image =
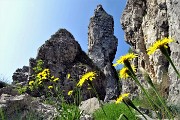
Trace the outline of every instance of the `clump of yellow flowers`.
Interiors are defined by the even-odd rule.
[[[55,87],[52,87],[56,84],[55,83],[59,81],[59,78],[57,78],[51,75],[50,70],[48,68],[44,69],[42,68],[43,62],[42,60],[38,60],[37,62],[37,66],[33,68],[34,72],[35,72],[34,77],[34,79],[29,81],[29,82],[28,84],[31,91],[39,88],[40,87],[45,87],[45,85],[49,87],[46,88],[50,89],[52,89]]]
[[[43,86],[43,85],[46,81],[47,84],[47,81],[50,85],[49,84],[48,89],[53,89],[53,84],[57,82],[59,79],[60,78],[56,78],[53,76],[51,76],[50,71],[49,69],[44,69],[43,71],[38,73],[35,77],[35,80],[33,80],[29,81],[29,87],[32,91],[35,87],[36,88]]]

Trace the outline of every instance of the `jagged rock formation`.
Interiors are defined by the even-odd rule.
[[[88,32],[88,55],[103,73],[105,74],[106,78],[107,85],[106,88],[106,96],[105,101],[111,99],[116,98],[118,94],[118,76],[117,76],[115,68],[112,66],[112,62],[114,59],[116,53],[118,42],[117,38],[114,35],[114,21],[112,16],[106,13],[106,12],[102,7],[100,4],[95,10],[94,13],[94,15],[90,20]]]
[[[174,104],[179,104],[178,101],[180,101],[180,81],[171,66],[159,50],[154,54],[150,56],[147,55],[146,50],[153,43],[158,39],[170,36],[176,40],[169,45],[169,52],[172,59],[180,72],[180,33],[178,32],[180,27],[179,21],[180,19],[180,3],[176,0],[167,0],[169,1],[163,0],[128,0],[126,7],[121,18],[121,22],[123,29],[125,32],[125,37],[126,41],[132,48],[134,52],[138,53],[139,56],[137,60],[134,62],[136,66],[145,68],[150,74],[154,81],[161,84],[164,88],[168,95],[169,101]]]
[[[71,33],[64,29],[59,30],[48,40],[38,49],[38,53],[36,58],[31,58],[29,61],[29,66],[28,70],[21,69],[17,69],[13,76],[14,83],[16,81],[21,82],[29,80],[33,79],[32,75],[34,74],[33,68],[37,65],[37,60],[41,59],[44,63],[43,68],[50,68],[51,74],[61,79],[59,84],[63,90],[65,90],[66,96],[68,91],[73,89],[80,78],[83,74],[89,71],[98,71],[98,75],[97,79],[93,81],[97,91],[103,100],[105,96],[105,101],[112,99],[117,97],[119,91],[118,88],[118,77],[116,71],[114,67],[112,67],[112,62],[115,56],[117,48],[117,39],[114,35],[114,24],[113,17],[105,12],[100,4],[95,11],[95,15],[91,18],[89,26],[88,56],[82,51],[80,46]],[[84,99],[88,99],[90,96],[93,97],[92,91],[91,95],[86,93],[90,93],[87,91],[87,87],[85,84],[84,88],[83,97]],[[67,74],[71,74],[71,79],[76,81],[71,81],[67,79]]]
[[[3,82],[4,81],[0,81],[0,89],[7,86],[7,83]]]
[[[12,77],[13,79],[13,83],[16,83],[28,81],[27,80],[29,72],[29,67],[27,66],[23,66],[22,70],[21,68],[19,68],[14,72]]]
[[[49,68],[51,72],[51,74],[55,76],[56,77],[60,78],[60,80],[59,84],[64,92],[65,90],[64,95],[68,97],[67,95],[68,91],[73,90],[76,86],[77,82],[78,82],[82,75],[89,71],[97,71],[98,75],[97,79],[93,81],[94,84],[96,89],[99,94],[101,99],[103,99],[105,95],[105,91],[104,84],[105,83],[103,75],[94,64],[88,57],[81,49],[80,45],[78,43],[74,38],[72,34],[65,29],[60,29],[48,40],[39,48],[38,53],[36,59],[30,59],[30,73],[28,74],[32,75],[33,73],[33,69],[36,65],[37,60],[41,59],[44,63],[43,67],[45,68]],[[83,93],[83,99],[88,99],[89,97],[94,95],[95,94],[91,91],[87,90],[87,85],[84,85],[82,95]],[[71,74],[71,80],[67,79],[67,74]]]

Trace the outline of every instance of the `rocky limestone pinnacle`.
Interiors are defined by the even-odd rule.
[[[103,9],[102,5],[98,5],[94,12],[94,16],[91,17],[88,29],[88,55],[103,73],[105,74],[106,78],[106,94],[105,101],[116,98],[118,94],[118,86],[117,88],[118,77],[115,71],[115,69],[112,65],[112,62],[114,59],[117,49],[118,40],[117,39],[114,35],[114,21],[112,16],[106,13],[107,12]]]

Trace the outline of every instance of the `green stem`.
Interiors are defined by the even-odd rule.
[[[98,94],[96,90],[92,84],[91,80],[90,82],[89,80],[88,82],[92,88],[96,96],[97,97],[101,107],[103,111],[103,112],[108,119],[107,113],[106,115],[105,111],[103,107],[103,104],[101,102]]]
[[[132,76],[132,77],[139,86],[144,93],[149,103],[152,108],[156,113],[159,119],[160,119],[160,117],[155,108],[153,105],[153,102],[150,98],[150,97],[144,88],[140,83],[136,77]],[[157,104],[154,103],[154,104],[160,108]]]
[[[172,118],[174,120],[172,116],[167,107],[159,95],[155,87],[152,87],[158,98],[161,103],[165,109],[168,114],[168,118],[171,119]]]
[[[147,81],[152,88],[153,90],[156,94],[159,100],[165,109],[168,114],[168,118],[171,119],[169,118],[173,118],[167,107],[158,93],[157,90],[154,85],[151,79],[147,73],[145,73],[144,76]]]
[[[153,106],[152,102],[153,104],[153,102],[150,98],[150,97],[144,88],[140,83],[136,77],[132,77],[139,86],[146,96],[148,100],[148,101],[152,108],[156,111],[154,107]]]
[[[119,120],[123,119],[121,118],[123,117],[127,120],[129,120],[127,116],[125,114],[121,114],[118,119]]]
[[[129,62],[129,61],[125,63],[125,66],[129,69],[130,73],[130,78],[131,76],[132,80],[133,78],[136,83],[141,89],[144,93],[147,98],[148,102],[152,108],[156,113],[159,119],[160,119],[160,117],[155,108],[153,105],[153,102],[150,98],[150,97],[146,91],[137,78]],[[159,106],[154,103],[155,105],[159,107]]]
[[[131,114],[133,114],[130,108],[128,107],[130,106],[138,112],[147,120],[147,119],[144,115],[133,103],[129,98],[124,98],[123,101],[129,109],[131,112]]]
[[[134,114],[128,105],[125,101],[123,101],[128,108],[132,115],[134,115]]]
[[[130,110],[131,114],[135,116],[134,114],[127,103],[123,100],[123,101],[128,108]],[[144,118],[147,120],[146,117]],[[144,115],[143,114],[143,116],[144,116]]]
[[[170,63],[178,76],[178,78],[180,78],[180,74],[176,68],[169,55],[168,54],[167,50],[163,47],[161,48],[160,49],[163,54],[164,54],[166,58]]]

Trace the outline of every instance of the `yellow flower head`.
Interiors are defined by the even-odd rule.
[[[73,90],[70,90],[68,93],[69,97],[71,94],[72,96]]]
[[[67,76],[68,80],[69,79],[71,75],[69,73]]]
[[[118,97],[115,103],[117,104],[121,102],[122,102],[122,100],[126,97],[128,97],[130,93],[125,93],[121,95],[120,94],[119,99]]]
[[[46,74],[50,73],[50,70],[49,69],[45,69],[42,71],[46,73]]]
[[[40,79],[44,80],[47,79],[47,78],[48,77],[44,76]]]
[[[41,85],[42,81],[39,81],[38,84]]]
[[[115,66],[116,66],[120,64],[123,64],[127,61],[129,61],[133,59],[134,58],[138,57],[138,55],[133,53],[129,53],[125,55],[120,57],[121,58],[117,60],[115,64],[112,65]]]
[[[37,76],[40,80],[43,76],[43,75],[41,71],[40,74],[39,72]]]
[[[157,40],[154,44],[147,49],[147,54],[149,55],[153,54],[156,50],[162,48],[163,47],[164,48],[168,48],[167,44],[174,41],[173,39],[169,38],[165,37],[167,38],[160,39],[162,40]]]
[[[81,87],[86,80],[88,80],[92,81],[94,78],[95,80],[96,72],[88,72],[84,74],[79,81],[77,85],[79,87]]]
[[[30,81],[29,84],[31,87],[34,83],[34,81]]]
[[[54,79],[54,76],[51,76],[51,79]]]
[[[127,67],[123,67],[119,72],[120,78],[124,78],[125,79],[129,77],[129,73],[130,73],[129,69]],[[136,69],[134,65],[131,65],[132,68],[135,73]]]
[[[89,87],[86,89],[90,90],[93,88]]]
[[[41,72],[44,77],[48,77],[50,74],[50,70],[49,69],[45,69]]]
[[[55,82],[56,82],[60,79],[58,78],[56,78],[52,81]]]
[[[52,89],[54,87],[52,86],[48,86],[48,89]]]

